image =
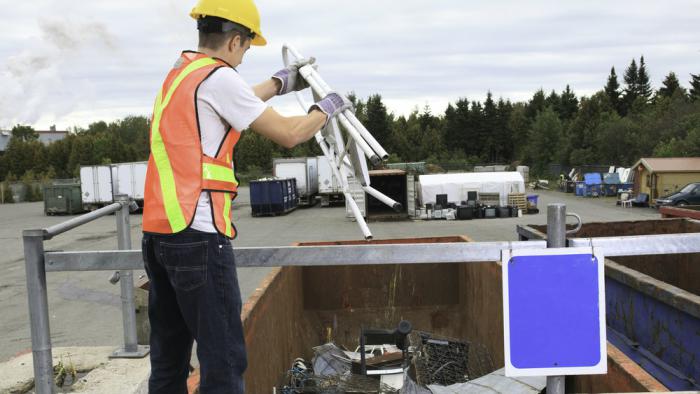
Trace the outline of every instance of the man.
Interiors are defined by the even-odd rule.
[[[151,361],[150,393],[186,394],[186,381],[193,341],[197,340],[197,353],[201,370],[201,393],[242,393],[244,389],[242,375],[247,365],[242,324],[240,320],[241,299],[230,240],[237,234],[229,213],[237,190],[234,160],[236,144],[243,129],[250,129],[283,146],[290,148],[309,139],[335,115],[350,106],[349,101],[332,92],[313,106],[305,116],[283,117],[263,103],[272,97],[304,88],[306,84],[298,74],[298,68],[312,61],[299,62],[275,73],[272,78],[253,87],[248,86],[235,70],[251,45],[266,45],[261,32],[259,15],[253,0],[200,0],[190,14],[197,22],[199,33],[199,51],[184,51],[166,78],[155,102],[151,130],[151,153],[147,170],[143,222],[144,237],[142,247],[146,269],[150,280],[149,305]]]

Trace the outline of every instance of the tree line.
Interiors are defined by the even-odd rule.
[[[397,116],[388,111],[379,94],[374,94],[363,100],[350,93],[357,116],[390,154],[390,161],[424,161],[467,168],[471,165],[495,163],[529,165],[533,174],[544,175],[549,164],[556,163],[566,166],[597,164],[628,166],[644,156],[700,156],[700,74],[691,74],[687,90],[674,72],[670,72],[656,91],[652,87],[643,55],[639,60],[633,59],[624,71],[621,82],[613,66],[603,88],[589,97],[578,96],[568,84],[561,92],[538,90],[528,101],[516,102],[501,98],[496,99],[489,91],[483,101],[461,98],[448,105],[444,113],[434,114],[429,106],[414,109],[408,116]],[[65,139],[46,145],[40,143],[32,127],[17,125],[12,130],[12,137],[0,161],[1,180],[70,178],[79,176],[79,166],[147,160],[149,152],[148,141],[150,122],[145,116],[131,116],[110,123],[96,122],[85,128],[74,128]],[[236,154],[236,169],[253,177],[269,173],[273,158],[321,155],[321,151],[313,139],[290,150],[280,147],[256,133],[243,132]]]

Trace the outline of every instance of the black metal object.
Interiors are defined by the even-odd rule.
[[[410,322],[406,320],[401,320],[395,330],[379,329],[361,329],[360,339],[361,375],[367,375],[365,345],[374,345],[393,344],[403,351],[405,360],[408,347],[407,335],[412,332],[412,326]]]
[[[436,205],[439,205],[443,207],[447,207],[448,205],[448,195],[446,194],[437,194],[436,197]]]

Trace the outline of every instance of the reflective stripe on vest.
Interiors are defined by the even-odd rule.
[[[154,109],[151,137],[151,151],[158,171],[163,199],[164,208],[173,233],[184,230],[188,224],[185,218],[178,200],[175,180],[170,161],[165,145],[160,132],[160,121],[164,110],[168,105],[173,94],[184,78],[197,69],[218,63],[213,58],[202,58],[192,62],[178,75],[169,88],[164,100],[162,98],[162,88],[159,92]]]

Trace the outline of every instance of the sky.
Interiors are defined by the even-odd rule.
[[[281,48],[284,42],[293,46],[305,56],[315,56],[322,77],[336,92],[353,92],[362,99],[378,92],[389,110],[400,116],[429,105],[435,115],[443,112],[448,103],[462,98],[483,101],[488,90],[496,97],[524,102],[538,89],[562,91],[568,83],[577,95],[591,95],[602,88],[613,65],[620,79],[632,59],[644,55],[654,89],[671,70],[677,74],[683,86],[688,87],[689,73],[700,74],[700,0],[642,1],[525,1],[389,0],[383,1],[257,0],[264,35],[269,45],[250,48],[238,70],[248,84],[260,83],[282,67]],[[196,25],[188,15],[195,0],[112,1],[44,0],[16,2],[0,1],[0,130],[19,123],[33,125],[36,129],[84,127],[98,120],[112,121],[129,115],[150,115],[156,92],[181,50],[196,49]],[[285,115],[305,113],[292,95],[273,98],[268,104]]]

